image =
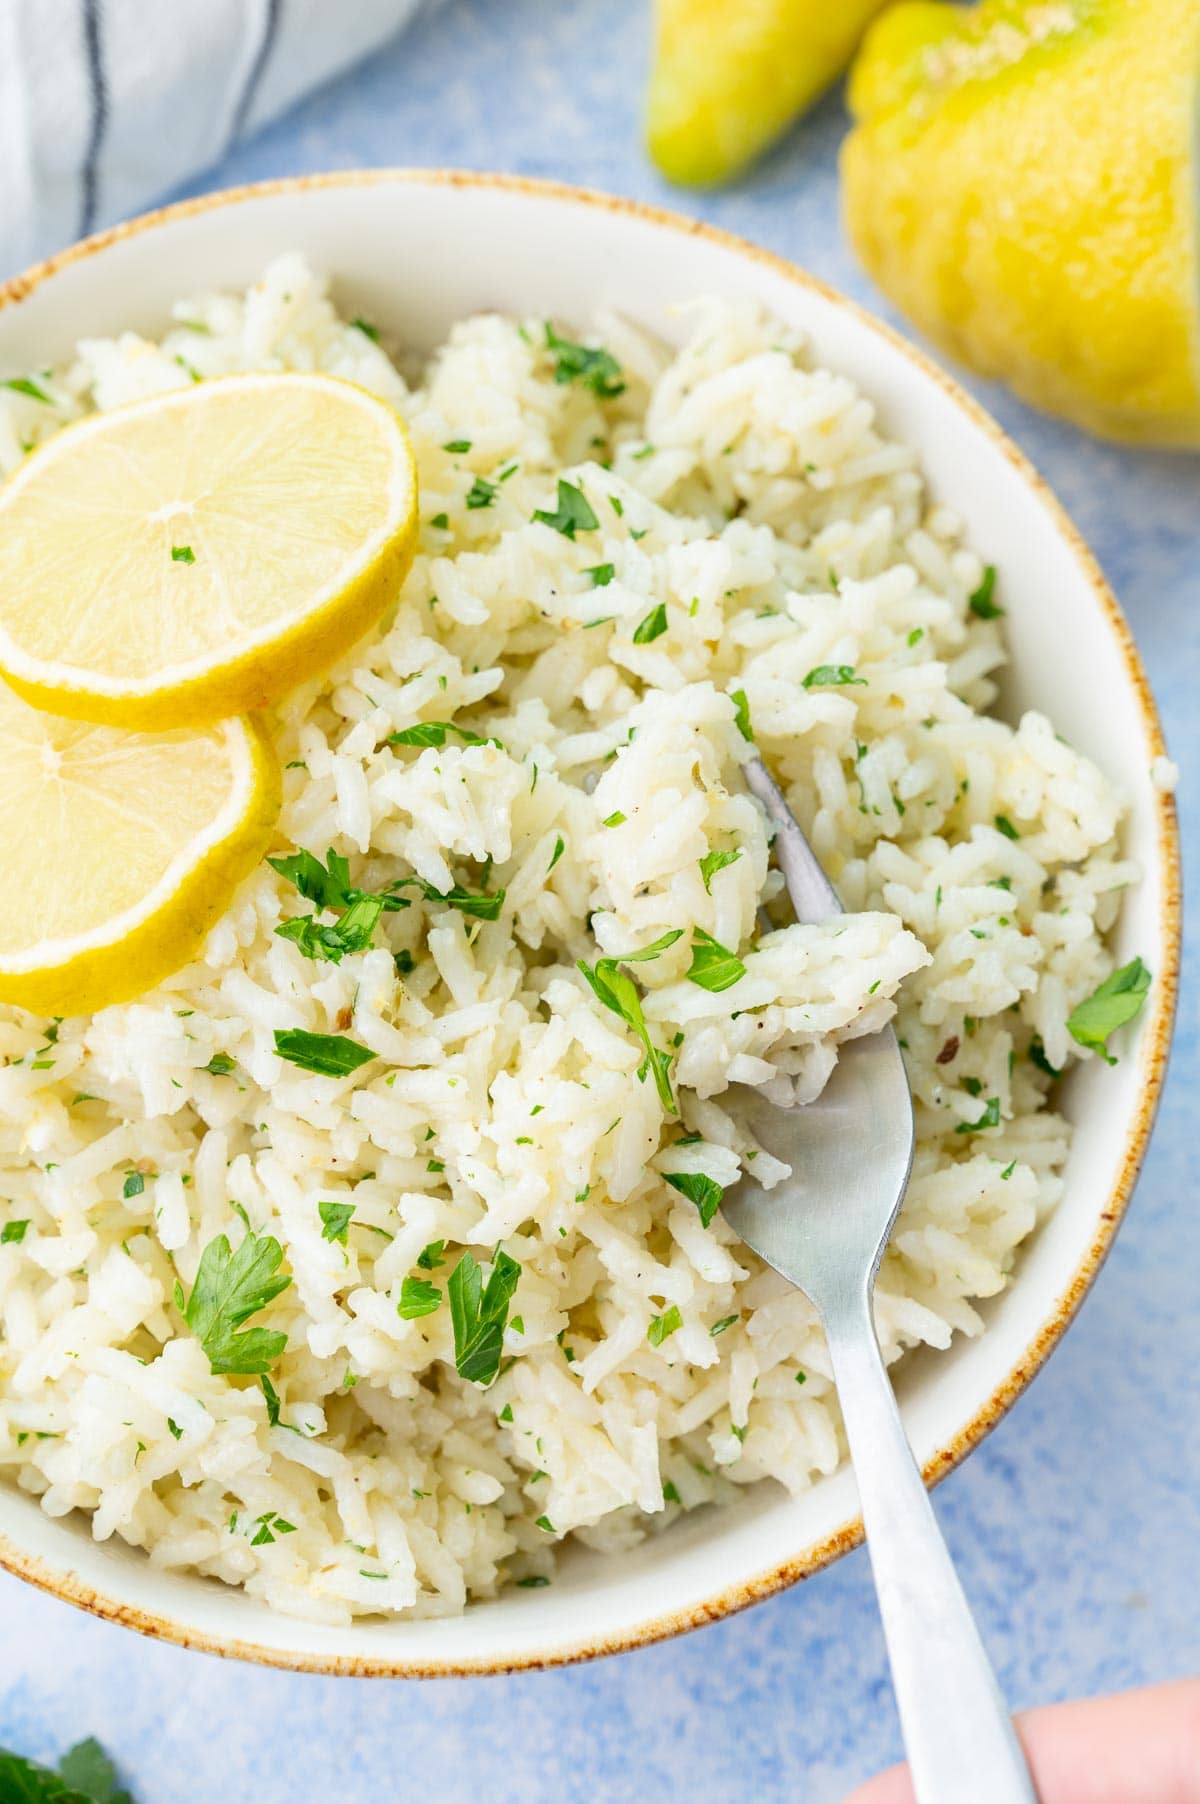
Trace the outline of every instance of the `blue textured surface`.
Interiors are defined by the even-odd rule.
[[[106,1741],[141,1804],[217,1804],[233,1794],[263,1804],[408,1796],[447,1804],[732,1799],[837,1804],[851,1784],[898,1755],[898,1736],[866,1561],[860,1552],[789,1594],[680,1641],[581,1669],[500,1679],[394,1684],[315,1679],[241,1668],[141,1641],[6,1579],[0,1581],[0,1743],[48,1758],[88,1731]],[[938,1509],[1009,1695],[1018,1706],[1200,1670],[1195,1574],[1200,1534],[1200,1323],[1194,1091],[1200,1072],[1193,970],[1183,1003],[1170,1088],[1135,1205],[1112,1259],[1062,1349],[999,1430],[938,1495]],[[326,90],[242,149],[195,189],[309,170],[383,163],[452,164],[545,174],[677,204],[642,159],[637,118],[648,36],[641,0],[450,0],[366,68]],[[1003,394],[980,392],[1057,488],[1113,579],[1142,645],[1182,771],[1185,843],[1200,831],[1193,783],[1200,736],[1194,693],[1200,662],[1200,488],[1196,461],[1118,452],[1034,415]],[[837,226],[836,153],[845,118],[837,100],[825,104],[749,182],[694,209],[794,259],[881,311]]]

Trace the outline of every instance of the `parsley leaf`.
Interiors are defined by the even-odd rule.
[[[741,1318],[736,1313],[720,1319],[710,1327],[709,1333],[711,1337],[715,1338],[732,1326]]]
[[[866,686],[867,680],[858,676],[853,666],[843,665],[820,665],[811,670],[804,678],[802,686],[807,690],[817,686],[846,686],[857,685]]]
[[[1142,1008],[1151,983],[1151,973],[1138,957],[1114,973],[1073,1010],[1067,1021],[1068,1030],[1077,1043],[1099,1053],[1109,1065],[1116,1065],[1117,1059],[1107,1051],[1107,1042],[1112,1033],[1135,1018]]]
[[[584,569],[582,573],[591,577],[593,587],[603,587],[612,582],[615,574],[615,566],[611,563],[604,563]]]
[[[997,829],[1007,838],[1014,841],[1020,839],[1021,835],[1019,831],[1007,816],[998,813],[994,818],[994,823]]]
[[[664,1313],[653,1317],[648,1328],[647,1339],[652,1347],[658,1348],[675,1332],[682,1326],[682,1315],[677,1305],[672,1304]]]
[[[723,1198],[723,1188],[713,1179],[704,1173],[663,1173],[666,1183],[696,1205],[702,1226],[709,1226]]]
[[[547,874],[554,869],[565,850],[565,842],[563,837],[560,833],[556,838],[555,845],[547,869]]]
[[[23,377],[0,379],[0,388],[5,388],[50,406],[54,405],[52,397],[33,380]]]
[[[336,922],[329,924],[319,922],[315,915],[293,917],[274,928],[276,935],[293,941],[304,956],[316,961],[339,963],[344,956],[364,950],[371,945],[376,926],[386,903],[382,897],[362,893]]]
[[[418,1319],[434,1312],[439,1308],[442,1299],[439,1287],[430,1281],[409,1276],[403,1279],[397,1312],[402,1319],[409,1320]]]
[[[711,895],[711,884],[713,876],[722,869],[731,865],[739,859],[741,850],[710,851],[698,862],[706,892]]]
[[[274,1030],[275,1051],[287,1061],[316,1074],[337,1077],[348,1075],[377,1056],[357,1042],[343,1036],[312,1033],[302,1030]]]
[[[194,552],[191,546],[183,545],[181,546],[173,546],[171,552],[171,558],[173,562],[191,565],[196,561]]]
[[[546,346],[555,358],[554,376],[558,385],[578,381],[602,399],[612,399],[624,392],[625,386],[620,365],[607,349],[588,347],[560,337],[548,321],[545,326]]]
[[[495,742],[451,721],[429,721],[417,723],[411,727],[390,733],[387,737],[386,743],[394,745],[429,747],[441,747],[445,745],[447,733],[454,732],[466,745],[484,745]]]
[[[667,615],[665,604],[660,603],[641,620],[633,634],[633,643],[638,644],[650,643],[667,632],[668,628]]]
[[[454,908],[466,916],[493,922],[499,918],[505,900],[506,890],[472,892],[458,885],[446,892],[439,892],[430,884],[419,878],[400,879],[394,889],[409,886],[419,889],[424,899]]]
[[[444,1257],[445,1239],[438,1239],[426,1245],[417,1258],[417,1266],[424,1270],[432,1271],[444,1263]]]
[[[356,317],[350,321],[350,325],[362,333],[373,342],[379,343],[379,329],[362,317]]]
[[[30,1218],[8,1221],[0,1231],[0,1245],[21,1243],[30,1224]]]
[[[743,739],[751,743],[755,742],[755,737],[751,722],[748,700],[744,689],[739,689],[728,693],[735,706],[735,723]]]
[[[466,1380],[486,1385],[493,1381],[499,1369],[503,1336],[510,1303],[516,1290],[521,1270],[520,1263],[498,1248],[485,1288],[480,1267],[471,1252],[465,1252],[448,1280],[447,1291],[451,1312],[457,1371]]]
[[[971,1134],[997,1127],[1000,1123],[1000,1099],[995,1096],[988,1099],[984,1111],[979,1120],[973,1123],[961,1122],[956,1125],[955,1132],[959,1134]]]
[[[723,991],[739,981],[746,974],[746,966],[736,954],[723,946],[705,931],[697,927],[693,931],[692,962],[686,975],[688,980],[710,992]]]
[[[491,506],[497,493],[497,485],[479,476],[476,476],[465,498],[465,504],[468,510],[484,509]]]
[[[248,1232],[235,1253],[223,1233],[206,1245],[183,1316],[209,1358],[212,1373],[262,1374],[280,1357],[287,1343],[286,1333],[258,1328],[235,1332],[248,1317],[262,1309],[293,1282],[289,1276],[276,1276],[283,1254],[277,1239]]]
[[[322,1239],[329,1242],[336,1242],[346,1246],[348,1237],[348,1227],[355,1210],[355,1204],[323,1199],[318,1202],[319,1213],[322,1224]]]
[[[598,528],[598,520],[582,489],[571,484],[560,478],[557,485],[557,507],[553,512],[542,509],[535,510],[533,519],[545,524],[573,541],[578,531],[588,531]]]
[[[681,937],[682,929],[670,930],[646,948],[626,954],[599,958],[594,967],[578,960],[578,966],[599,1001],[631,1026],[645,1049],[648,1067],[653,1072],[658,1093],[664,1108],[673,1113],[677,1112],[666,1068],[670,1058],[653,1045],[642,1009],[640,995],[632,979],[618,968],[622,963],[647,961],[656,957]]]
[[[968,599],[968,607],[978,618],[986,620],[1002,617],[1005,611],[994,602],[993,597],[997,575],[996,567],[990,564],[985,567],[980,583]]]

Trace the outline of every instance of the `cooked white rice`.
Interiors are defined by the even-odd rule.
[[[338,848],[368,889],[414,873],[438,891],[504,887],[501,918],[482,922],[433,901],[384,917],[373,950],[318,965],[273,930],[308,905],[267,865],[244,885],[197,962],[136,1003],[54,1025],[0,1010],[0,1307],[0,1466],[53,1517],[79,1510],[165,1567],[197,1569],[307,1617],[452,1612],[513,1582],[549,1579],[564,1536],[617,1551],[686,1510],[768,1477],[798,1493],[845,1457],[826,1351],[811,1307],[662,1176],[701,1171],[726,1186],[754,1151],[721,1102],[730,1081],[820,1091],[842,1040],[897,1018],[918,1108],[919,1144],[910,1192],[879,1281],[877,1316],[887,1357],[981,1331],[974,1303],[1008,1284],[1020,1244],[1058,1199],[1069,1132],[1046,1102],[1053,1068],[1078,1055],[1065,1019],[1112,967],[1102,938],[1135,871],[1116,848],[1121,806],[1107,780],[1034,713],[1014,727],[989,717],[1004,628],[967,605],[984,576],[954,517],[927,498],[913,450],[880,437],[870,404],[845,377],[813,367],[799,336],[747,305],[697,304],[678,356],[617,318],[594,322],[628,385],[612,400],[556,376],[543,325],[487,315],[462,322],[410,388],[371,333],[338,317],[321,281],[290,256],[247,293],[190,298],[163,339],[85,340],[71,366],[36,376],[54,406],[12,390],[0,396],[0,466],[77,414],[230,370],[319,368],[373,388],[407,416],[420,461],[420,551],[393,616],[324,680],[290,697],[277,722],[286,787],[278,850]],[[276,1426],[257,1378],[216,1376],[172,1300],[215,1235],[242,1236],[243,1223],[280,1241],[292,1283],[252,1324],[286,1331]],[[836,925],[757,932],[756,907],[777,892],[763,816],[740,782],[739,689],[765,757],[852,913]],[[500,1244],[521,1266],[498,1380],[486,1389],[458,1375],[449,1308],[406,1320],[396,1310],[405,1277],[444,1283],[463,1247],[486,1265]],[[633,1033],[593,995],[575,961],[640,948],[674,928],[681,939],[632,968],[656,1045],[670,1050],[678,1117],[665,1110]],[[313,1077],[276,1056],[273,1031],[348,1033],[378,1056],[351,1078]],[[716,994],[686,980],[695,929],[742,953],[746,975]],[[555,508],[559,475],[582,489],[600,524],[571,538],[531,516]],[[392,731],[451,719],[493,743],[389,746]],[[353,1203],[346,1244],[322,1237],[321,1201]],[[821,665],[851,666],[859,682],[803,685]],[[444,1263],[421,1271],[417,1255],[441,1239]],[[705,886],[700,860],[736,850]],[[634,632],[661,605],[666,631]]]

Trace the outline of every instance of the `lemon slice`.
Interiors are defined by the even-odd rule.
[[[219,378],[86,418],[62,430],[20,467],[0,491],[0,671],[27,700],[61,715],[142,730],[199,725],[265,705],[329,664],[366,631],[395,596],[410,562],[417,528],[415,464],[404,424],[385,403],[350,383],[322,375],[270,374]]]
[[[4,848],[4,879],[0,887],[0,999],[48,1016],[88,1012],[142,993],[193,957],[242,878],[258,863],[267,847],[280,803],[279,763],[257,724],[235,718],[203,732],[144,735],[67,720],[32,709],[0,682],[0,843]]]

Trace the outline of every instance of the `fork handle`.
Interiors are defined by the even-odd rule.
[[[827,1313],[826,1332],[858,1488],[899,1713],[917,1804],[1038,1804],[1021,1747],[910,1449],[876,1339],[869,1297],[864,1294]]]

